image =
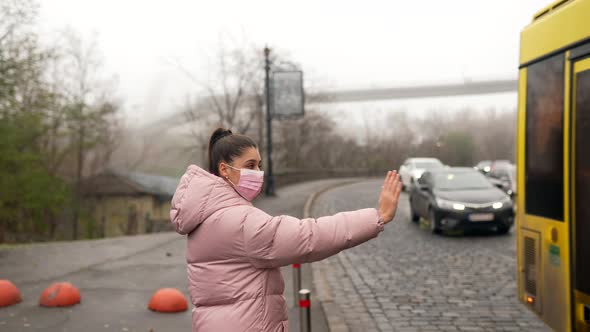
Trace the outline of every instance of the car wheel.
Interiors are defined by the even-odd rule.
[[[440,232],[439,225],[438,227],[439,222],[436,217],[436,215],[434,209],[431,208],[430,210],[429,217],[430,229],[431,233],[436,234],[440,233]]]
[[[497,233],[500,234],[508,234],[510,230],[510,227],[506,226],[497,226]]]
[[[415,223],[419,221],[420,218],[419,215],[417,215],[412,206],[412,202],[410,199],[410,207],[411,221]]]

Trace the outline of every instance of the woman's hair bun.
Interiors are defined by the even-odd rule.
[[[238,134],[234,135],[231,130],[223,128],[217,128],[212,134],[210,139],[208,152],[209,156],[209,172],[220,177],[219,170],[219,165],[221,162],[230,163],[237,157],[241,155],[246,148],[252,147],[256,148],[257,146],[253,140],[247,136]]]
[[[229,136],[231,136],[233,134],[231,130],[229,129],[221,128],[217,128],[213,133],[210,139],[209,145],[211,149],[215,143],[224,137]]]

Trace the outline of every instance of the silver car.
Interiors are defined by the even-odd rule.
[[[403,189],[411,188],[422,175],[425,171],[443,168],[446,166],[437,158],[410,158],[405,160],[402,166],[400,167],[399,172],[402,181]]]

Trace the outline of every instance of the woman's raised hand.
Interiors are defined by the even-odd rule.
[[[378,203],[379,207],[379,214],[383,222],[386,223],[390,222],[394,217],[396,212],[402,188],[402,184],[400,180],[400,175],[395,171],[389,171],[386,176],[382,188]]]

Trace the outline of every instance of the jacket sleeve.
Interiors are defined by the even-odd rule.
[[[299,219],[288,216],[272,217],[258,209],[252,208],[251,212],[247,214],[243,226],[244,243],[247,256],[257,268],[273,268],[291,264],[318,261],[338,253],[342,250],[358,245],[375,237],[383,230],[383,224],[376,209],[365,209],[341,213],[316,219]]]

